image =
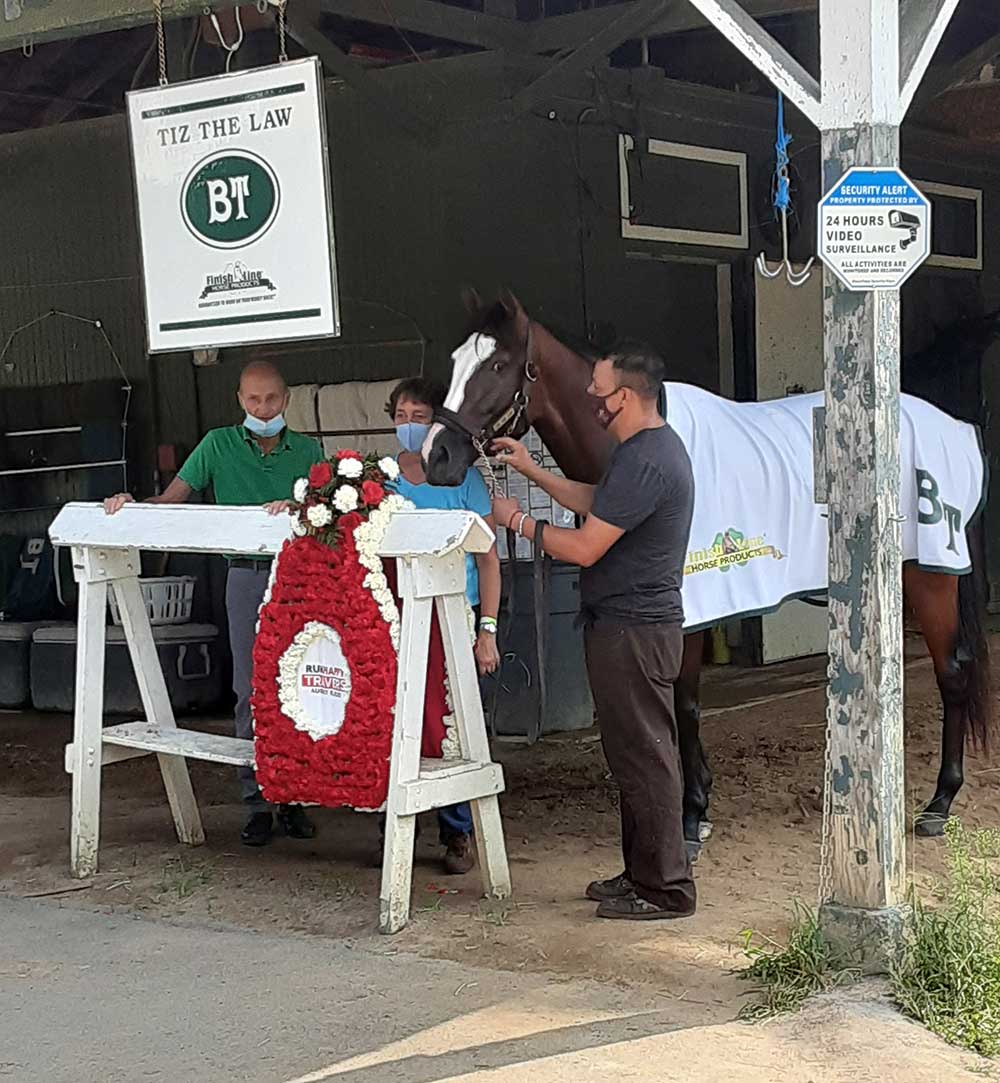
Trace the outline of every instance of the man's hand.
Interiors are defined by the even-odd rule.
[[[498,528],[504,529],[511,527],[511,520],[521,512],[521,508],[517,500],[504,497],[493,497],[493,516]]]
[[[495,672],[499,667],[500,659],[495,635],[480,630],[477,638],[474,650],[478,671],[481,676]]]
[[[490,449],[495,453],[502,464],[510,467],[521,474],[526,474],[532,467],[537,465],[526,447],[520,441],[507,437],[502,437],[494,440]]]
[[[292,501],[287,500],[281,500],[269,502],[264,505],[264,508],[270,516],[275,516],[289,511]]]
[[[133,496],[128,493],[120,493],[105,499],[103,503],[104,510],[107,515],[115,515],[125,504],[134,502]]]

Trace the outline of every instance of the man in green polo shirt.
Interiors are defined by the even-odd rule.
[[[264,505],[272,515],[285,511],[295,480],[308,474],[309,467],[325,458],[317,441],[288,430],[283,417],[290,395],[278,368],[267,362],[255,361],[243,368],[236,396],[245,415],[242,423],[209,431],[162,494],[147,501],[162,504],[184,503],[194,492],[212,487],[217,505]],[[234,559],[229,560],[226,589],[226,605],[233,664],[233,689],[236,696],[235,727],[237,737],[253,739],[250,700],[252,688],[252,655],[258,613],[270,575],[270,559]],[[273,831],[272,809],[260,793],[252,768],[239,768],[242,796],[252,813],[240,836],[246,845],[261,846],[269,842]],[[312,838],[316,830],[300,806],[279,806],[278,823],[293,838]],[[105,501],[105,510],[111,515],[134,498],[124,492]]]

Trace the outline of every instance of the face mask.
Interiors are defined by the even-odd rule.
[[[596,412],[596,418],[601,427],[607,430],[622,411],[624,405],[612,413],[608,410],[607,401],[621,390],[620,388],[608,396],[598,397],[601,403]]]
[[[253,434],[266,439],[278,435],[286,425],[282,413],[267,421],[263,421],[247,413],[244,420],[244,427]]]
[[[407,451],[415,453],[420,451],[426,439],[430,429],[430,425],[425,423],[409,422],[396,426],[397,439],[403,448]]]

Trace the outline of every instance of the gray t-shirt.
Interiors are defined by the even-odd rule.
[[[694,483],[689,456],[677,433],[667,425],[643,430],[617,447],[606,472],[594,495],[591,514],[626,532],[593,567],[581,570],[581,597],[583,613],[586,619],[605,618],[635,624],[659,623],[682,624],[681,586],[693,511]]]

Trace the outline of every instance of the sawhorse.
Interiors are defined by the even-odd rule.
[[[276,554],[289,535],[288,519],[272,517],[259,508],[237,507],[127,505],[115,516],[106,516],[99,504],[66,504],[49,529],[53,545],[71,547],[79,595],[73,743],[66,748],[66,768],[72,775],[71,872],[79,878],[94,875],[98,865],[102,765],[149,754],[157,755],[179,840],[193,846],[204,842],[204,833],[186,762],[189,758],[236,765],[253,765],[253,742],[177,727],[139,583],[139,550],[260,556]],[[465,554],[489,550],[494,537],[480,517],[468,512],[400,512],[391,521],[380,552],[384,559],[395,559],[402,610],[397,690],[380,907],[380,929],[388,934],[402,929],[409,917],[416,814],[463,801],[471,802],[484,891],[489,897],[506,898],[511,889],[498,797],[503,789],[502,769],[491,761],[465,609]],[[450,681],[461,760],[421,759],[420,752],[431,616],[436,607]],[[114,590],[145,713],[145,720],[103,728],[103,701],[107,588]]]

